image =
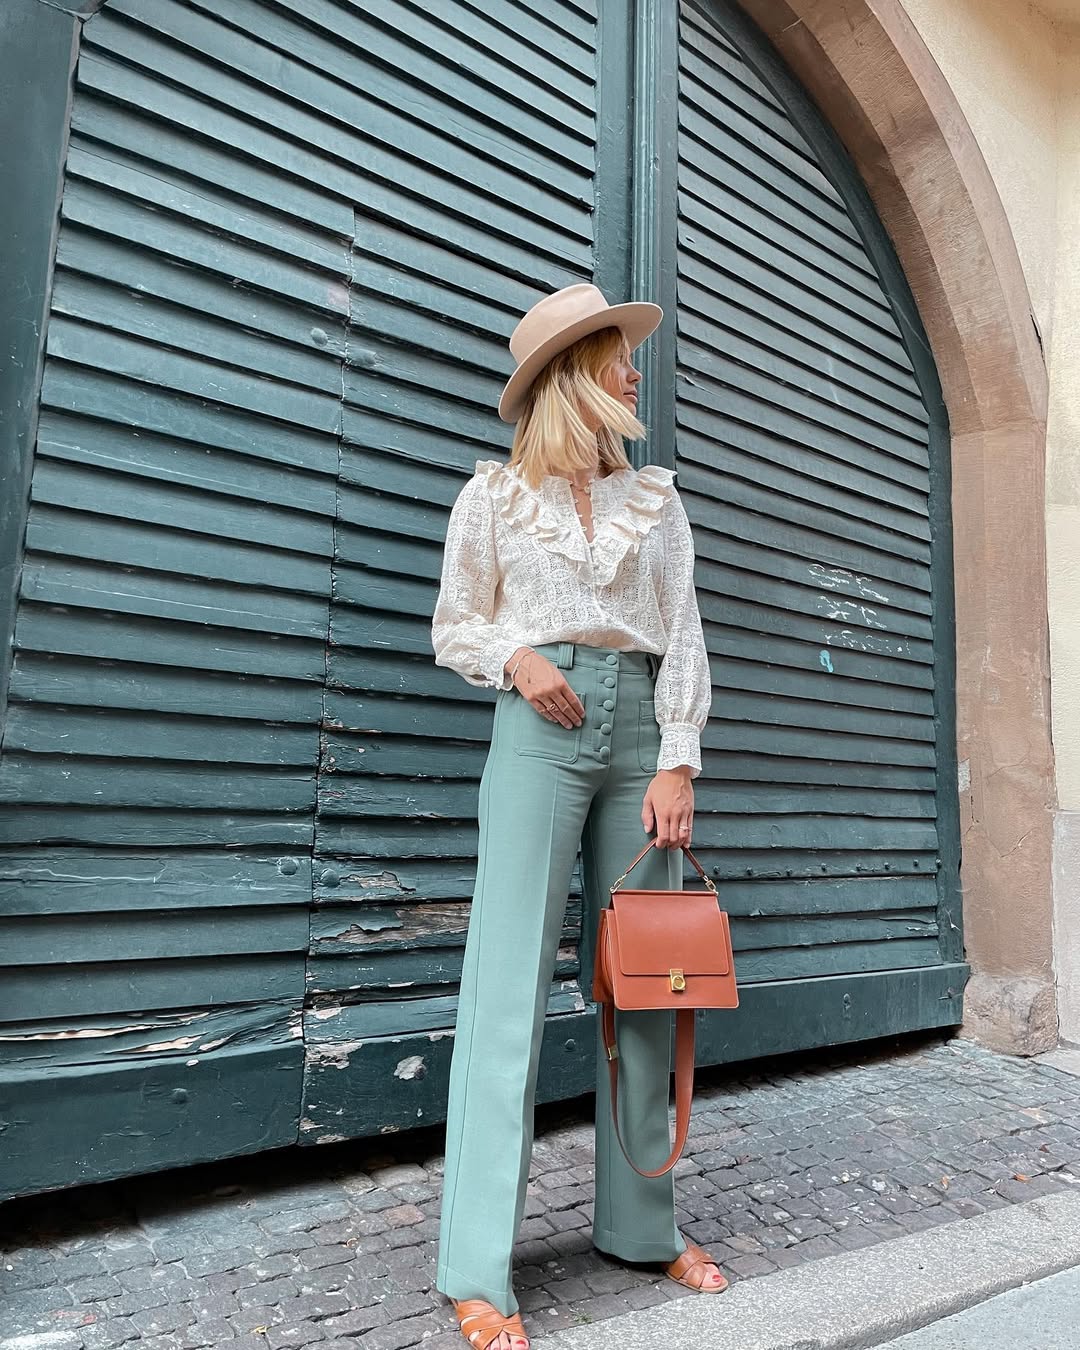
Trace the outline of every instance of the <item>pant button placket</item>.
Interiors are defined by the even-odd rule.
[[[610,759],[610,746],[609,741],[612,730],[611,714],[615,707],[617,696],[617,670],[619,659],[617,654],[609,652],[604,659],[608,669],[601,679],[601,684],[606,696],[602,702],[605,718],[596,725],[596,734],[594,740],[594,746],[596,754],[601,763],[606,764]]]

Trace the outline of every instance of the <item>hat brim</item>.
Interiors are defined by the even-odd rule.
[[[650,302],[629,302],[612,306],[581,319],[549,338],[525,358],[506,383],[499,400],[498,412],[501,419],[508,422],[517,422],[526,403],[529,390],[542,369],[553,357],[581,338],[612,325],[621,329],[632,351],[654,332],[664,316],[661,307]]]

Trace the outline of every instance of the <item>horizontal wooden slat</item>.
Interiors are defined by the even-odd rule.
[[[313,835],[309,798],[307,812],[288,813],[254,808],[247,811],[226,811],[221,804],[211,808],[172,809],[172,804],[156,809],[133,806],[30,805],[24,801],[3,814],[2,822],[6,843],[17,846],[60,846],[99,845],[103,847],[168,848],[232,847],[241,838],[247,847],[276,846],[290,850],[310,849]]]
[[[306,909],[311,899],[311,861],[302,855],[278,857],[244,855],[141,854],[133,850],[120,856],[71,850],[59,865],[54,855],[8,854],[0,858],[0,915],[82,914],[109,911],[120,912],[214,910],[235,902],[246,908],[289,905]]]
[[[63,755],[118,759],[144,759],[275,766],[306,765],[313,762],[315,747],[306,726],[270,726],[260,722],[229,722],[224,717],[204,722],[190,716],[180,719],[140,712],[127,713],[110,710],[78,711],[39,704],[16,704],[11,708],[6,736],[10,752],[53,754],[62,746]]]
[[[0,948],[19,951],[21,963],[32,966],[69,966],[100,962],[148,961],[219,956],[230,957],[239,952],[254,954],[305,951],[308,943],[308,915],[296,907],[279,909],[263,906],[249,912],[236,903],[224,911],[198,911],[187,913],[145,911],[136,915],[105,912],[66,918],[55,915],[0,920]]]
[[[273,677],[287,681],[323,682],[325,667],[324,634],[314,633],[311,640],[235,630],[226,635],[196,622],[188,624],[92,611],[67,612],[27,603],[20,616],[20,666],[25,697],[48,696],[51,682],[41,662],[35,663],[29,653],[68,655],[135,665],[175,667],[181,671],[226,672],[255,677]],[[250,706],[255,714],[285,719],[290,708],[295,716],[317,717],[318,697],[298,687],[285,685],[273,705],[254,701]],[[64,694],[56,701],[66,701],[76,687],[101,686],[102,668],[76,670],[55,661],[56,679],[63,682]],[[227,687],[210,673],[206,687],[211,701],[220,707]],[[200,700],[184,701],[180,684],[172,683],[173,707],[195,707]],[[254,691],[275,689],[256,678],[247,680],[241,687],[247,697]],[[148,678],[147,671],[128,670],[127,677],[136,685]],[[101,702],[118,706],[114,695]],[[123,674],[112,687],[122,687]],[[258,710],[273,706],[274,713]]]
[[[242,1004],[215,1008],[153,1011],[140,1010],[134,1017],[119,1013],[87,1014],[71,1020],[35,1019],[7,1026],[0,1042],[0,1076],[10,1083],[14,1078],[29,1086],[35,1073],[63,1074],[71,1070],[78,1072],[97,1068],[118,1071],[124,1066],[162,1067],[171,1062],[184,1064],[188,1069],[201,1067],[202,1058],[228,1046],[233,1051],[264,1051],[270,1047],[299,1046],[301,1010],[296,999],[264,1004]]]
[[[302,998],[303,992],[303,955],[293,952],[115,962],[65,966],[0,968],[0,1021],[23,1020],[27,1008],[33,1008],[36,1018],[69,1018],[105,1012],[136,1012],[148,1008],[199,1008]]]
[[[187,807],[211,811],[217,804],[224,811],[255,809],[266,811],[299,812],[311,809],[314,795],[314,774],[294,764],[262,767],[235,763],[207,768],[194,759],[189,762],[159,759],[148,763],[118,754],[110,762],[97,758],[34,758],[11,752],[0,769],[0,801],[111,808],[128,806],[143,809],[182,810]]]

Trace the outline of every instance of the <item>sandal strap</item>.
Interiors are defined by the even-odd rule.
[[[519,1312],[508,1316],[501,1313],[489,1301],[478,1299],[452,1301],[463,1336],[480,1350],[486,1350],[504,1331],[515,1337],[528,1338]],[[488,1337],[472,1343],[471,1336],[479,1332],[491,1332]],[[474,1324],[467,1328],[466,1321]]]
[[[693,1244],[688,1244],[686,1250],[667,1266],[667,1274],[673,1278],[678,1279],[685,1277],[695,1267],[702,1264],[716,1264],[715,1259],[700,1247]]]

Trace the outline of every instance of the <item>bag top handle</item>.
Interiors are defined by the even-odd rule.
[[[703,868],[691,851],[688,844],[680,844],[680,848],[684,852],[705,885],[712,893],[717,894],[717,887],[711,878],[707,876]],[[609,889],[612,894],[618,889],[632,870],[651,848],[657,845],[657,838],[653,837],[642,849],[626,870],[612,885]]]

